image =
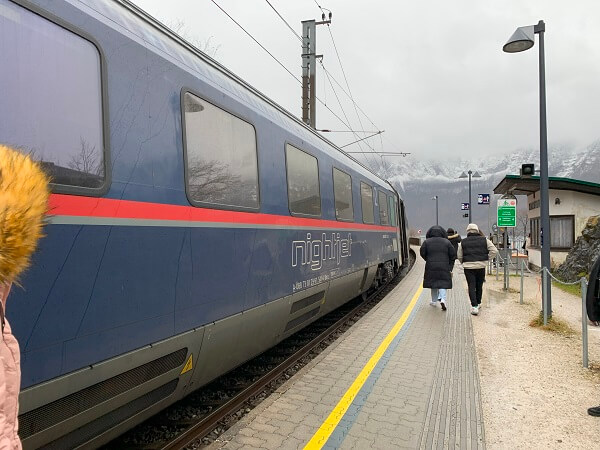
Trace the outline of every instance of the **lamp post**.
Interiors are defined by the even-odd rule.
[[[469,200],[468,219],[468,223],[472,223],[471,220],[472,203],[471,200],[472,195],[471,184],[471,178],[479,178],[481,177],[476,170],[474,173],[470,170],[469,169],[467,173],[463,172],[462,173],[459,177],[460,178],[467,178],[468,176],[469,193],[468,202]]]
[[[534,46],[534,34],[539,34],[539,74],[540,118],[540,200],[541,228],[540,232],[541,252],[541,262],[542,268],[550,269],[550,250],[551,242],[550,231],[549,198],[548,162],[547,145],[546,105],[545,78],[544,39],[545,24],[541,19],[537,25],[519,27],[503,47],[503,52],[514,53],[530,49]],[[547,314],[551,317],[551,290],[549,276],[542,285],[542,293],[547,299]]]
[[[436,201],[436,225],[439,225],[438,205],[438,199],[439,199],[438,194],[431,198],[431,199]]]

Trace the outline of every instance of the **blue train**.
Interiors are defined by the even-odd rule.
[[[25,447],[69,448],[101,445],[174,401],[260,353],[355,296],[360,295],[409,263],[404,204],[392,187],[272,101],[125,0],[0,0],[1,61],[0,142],[27,152],[39,161],[53,178],[50,212],[46,232],[30,269],[9,299],[8,316],[21,345],[22,387],[20,402],[20,433]]]

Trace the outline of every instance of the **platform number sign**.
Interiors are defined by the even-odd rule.
[[[461,203],[461,210],[465,211],[471,209],[469,208],[469,204],[468,202],[465,202]]]
[[[478,204],[487,205],[491,204],[490,203],[490,194],[478,194]]]
[[[499,199],[497,206],[497,223],[499,227],[516,227],[516,215],[517,199]]]

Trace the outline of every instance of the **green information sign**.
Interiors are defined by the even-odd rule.
[[[516,211],[517,203],[516,199],[506,198],[508,199],[499,199],[497,206],[497,225],[500,227],[516,227]]]

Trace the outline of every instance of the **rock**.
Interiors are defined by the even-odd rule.
[[[577,238],[575,244],[569,253],[564,263],[559,266],[554,272],[555,276],[560,279],[565,281],[572,282],[583,276],[587,276],[589,273],[593,264],[600,255],[600,216],[591,216],[588,220],[581,236]]]

